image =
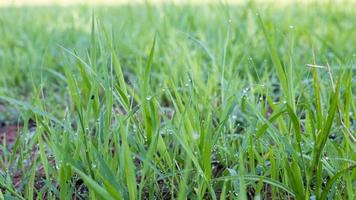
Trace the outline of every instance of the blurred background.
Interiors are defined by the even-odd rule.
[[[91,5],[111,5],[130,4],[150,2],[151,3],[196,3],[202,4],[211,3],[230,3],[228,4],[244,3],[248,0],[0,0],[0,6],[21,6],[26,5],[24,6],[53,5],[82,5],[86,4]],[[324,3],[330,2],[337,3],[356,2],[355,0],[298,0],[256,0],[253,2],[264,3],[287,4],[293,3],[297,3],[326,2]]]

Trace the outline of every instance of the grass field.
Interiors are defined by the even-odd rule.
[[[278,4],[249,1],[237,4],[212,3],[208,4],[190,4],[148,3],[114,6],[68,6],[0,7],[0,199],[235,199],[356,199],[356,185],[356,75],[356,24],[355,1],[349,0],[342,3],[324,2]]]

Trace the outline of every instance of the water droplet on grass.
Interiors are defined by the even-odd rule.
[[[195,132],[193,133],[193,137],[195,140],[199,139],[200,136],[199,133]]]
[[[245,94],[248,92],[248,88],[246,88],[242,90],[242,93]]]
[[[293,25],[289,25],[289,29],[294,29],[294,26]]]
[[[147,96],[146,99],[148,101],[150,101],[152,98],[152,96]]]
[[[174,134],[173,133],[173,130],[171,129],[167,129],[167,133],[170,135]]]

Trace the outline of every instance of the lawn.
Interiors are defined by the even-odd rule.
[[[234,4],[213,2],[209,3],[148,3],[111,5],[29,6],[0,8],[0,199],[172,199],[294,199],[299,200],[356,199],[356,23],[355,0],[343,1],[314,1],[307,3],[279,3],[250,1]]]

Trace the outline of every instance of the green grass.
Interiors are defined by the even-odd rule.
[[[282,5],[250,2],[239,5],[226,5],[222,3],[199,5],[147,4],[116,7],[42,7],[0,8],[0,106],[7,114],[0,113],[4,126],[16,125],[21,127],[16,141],[9,145],[6,139],[2,139],[0,166],[0,199],[356,199],[356,154],[355,150],[356,90],[355,74],[356,14],[353,10],[354,2],[335,3],[331,2]]]

